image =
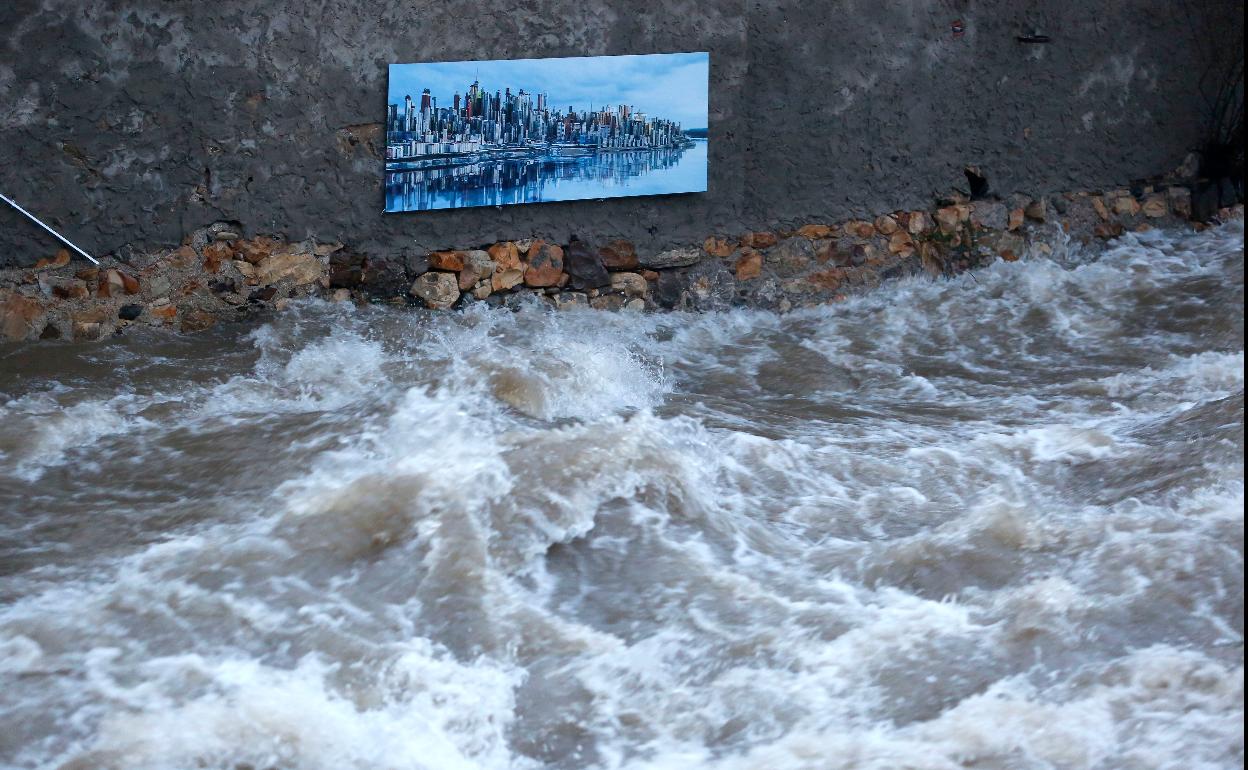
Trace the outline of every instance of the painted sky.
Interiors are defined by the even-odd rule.
[[[439,107],[451,107],[455,92],[463,94],[475,79],[491,93],[510,87],[513,93],[523,89],[531,93],[548,93],[551,109],[566,110],[569,105],[580,111],[603,105],[630,104],[650,116],[679,121],[684,129],[707,127],[709,53],[691,53],[401,64],[392,64],[389,68],[388,103],[403,104],[404,96],[409,94],[418,102],[423,88],[429,88]]]

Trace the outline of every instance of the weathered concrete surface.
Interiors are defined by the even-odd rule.
[[[1176,21],[1173,0],[1141,0],[1091,9],[1075,0],[1045,2],[898,0],[888,3],[781,0],[767,5],[734,0],[567,0],[483,4],[475,0],[393,4],[368,0],[236,0],[175,4],[160,0],[10,0],[0,6],[0,186],[91,251],[127,261],[132,254],[179,245],[189,233],[214,222],[231,222],[243,234],[347,243],[358,252],[402,262],[435,249],[529,237],[565,244],[573,233],[630,240],[649,254],[703,239],[707,232],[733,233],[924,206],[935,195],[966,184],[963,167],[976,164],[997,193],[1108,188],[1176,167],[1198,140],[1199,105],[1189,36]],[[382,216],[381,132],[388,62],[685,51],[711,51],[710,188],[709,193]],[[52,240],[8,210],[0,211],[0,266],[28,265],[57,251]],[[1035,30],[1052,37],[1047,45],[1020,45],[1014,36]],[[966,34],[954,37],[952,20],[962,19]]]
[[[830,209],[846,216],[917,206],[955,185],[967,189],[963,168],[977,165],[996,194],[1106,188],[1177,167],[1197,143],[1201,112],[1191,48],[1211,42],[1194,40],[1187,25],[1178,23],[1180,1],[1099,4],[1094,10],[1079,2],[922,2],[824,3],[779,0],[751,8],[747,37],[750,54],[746,88],[756,102],[756,115],[788,116],[783,144],[767,140],[781,120],[750,121],[745,210],[762,221],[807,221]],[[1022,44],[1015,37],[1036,31],[1051,37],[1049,44]],[[950,25],[954,18],[964,21],[964,35],[955,38]]]

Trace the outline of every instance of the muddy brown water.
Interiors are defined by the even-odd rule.
[[[1233,223],[1208,231],[1131,234],[1097,257],[1070,248],[946,281],[908,280],[838,305],[783,315],[748,310],[703,315],[471,310],[453,315],[309,302],[256,326],[230,326],[189,337],[138,331],[104,343],[8,345],[0,348],[0,767],[157,769],[342,768],[880,769],[1230,768],[1243,766],[1243,225]]]

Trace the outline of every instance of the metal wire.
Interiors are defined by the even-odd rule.
[[[93,263],[99,265],[99,261],[68,240],[18,204],[13,200],[0,192],[0,199],[37,224],[62,242]]]

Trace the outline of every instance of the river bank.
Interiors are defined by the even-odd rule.
[[[53,339],[98,340],[139,324],[194,333],[225,319],[247,318],[283,308],[292,299],[318,295],[346,301],[415,305],[444,310],[484,301],[489,306],[512,306],[532,296],[557,308],[585,306],[605,310],[712,310],[742,307],[787,311],[838,301],[897,277],[921,273],[949,276],[999,259],[1014,261],[1031,248],[1049,252],[1059,240],[1105,241],[1121,234],[1187,222],[1193,211],[1188,188],[1143,186],[1138,191],[1080,192],[1047,197],[972,201],[956,196],[929,210],[891,212],[871,219],[807,224],[791,230],[708,236],[701,244],[653,253],[639,252],[630,241],[596,243],[574,237],[563,243],[531,238],[396,257],[370,257],[343,243],[291,242],[268,236],[242,237],[236,223],[219,223],[195,232],[176,250],[137,256],[124,263],[107,258],[98,268],[75,261],[64,250],[28,268],[0,270],[0,332],[9,340]],[[1222,210],[1223,217],[1242,216],[1242,207]]]

